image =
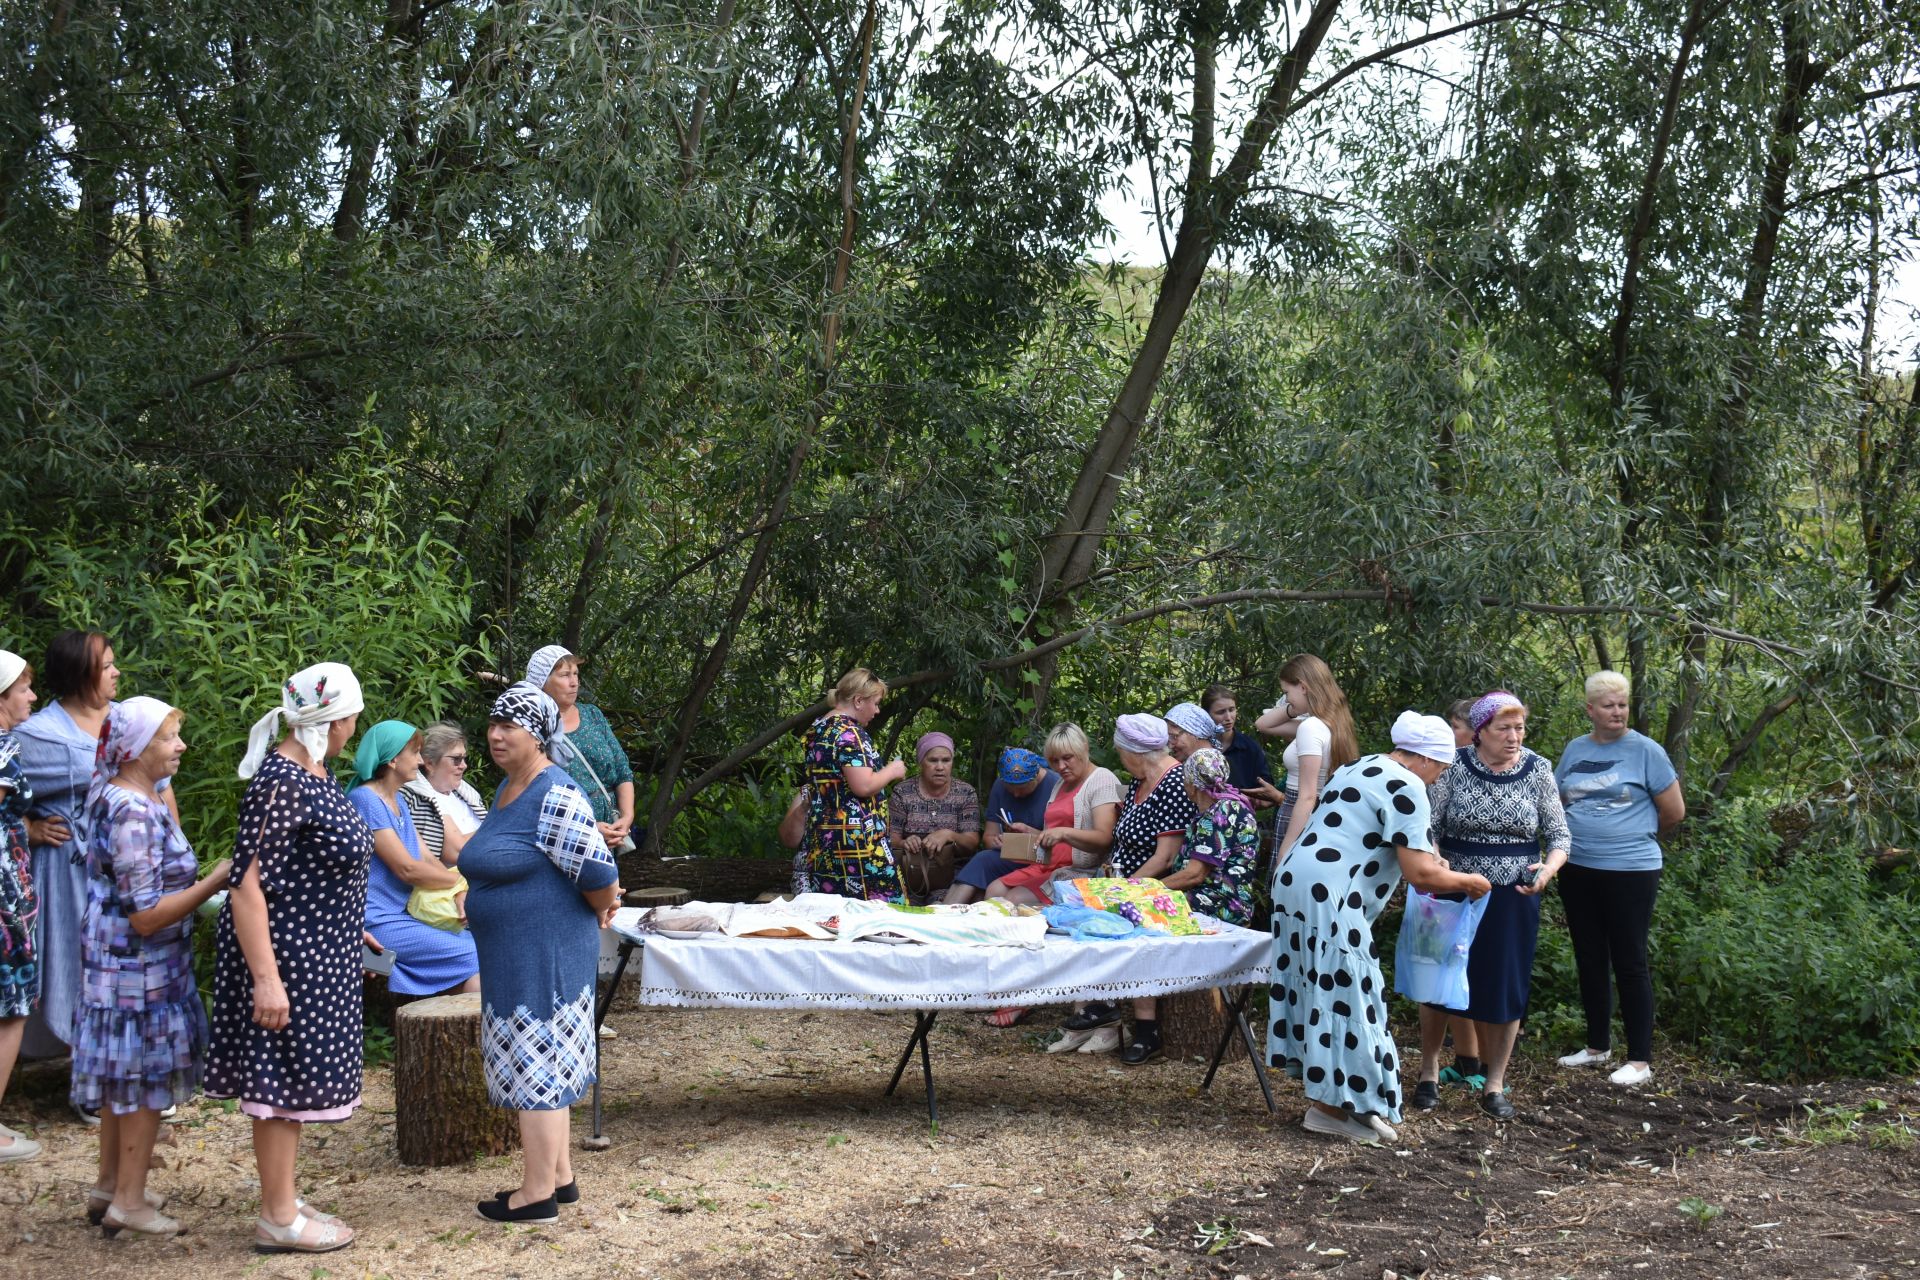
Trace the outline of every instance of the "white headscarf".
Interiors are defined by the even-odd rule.
[[[533,654],[526,669],[525,682],[537,689],[543,690],[554,669],[562,660],[577,657],[562,645],[555,644],[542,647]]]
[[[280,736],[279,722],[283,719],[316,765],[326,759],[327,725],[364,710],[360,682],[346,665],[335,663],[319,663],[291,676],[282,687],[281,705],[267,712],[250,730],[247,749],[237,773],[242,780],[253,778]]]
[[[10,651],[0,650],[0,694],[12,687],[28,665],[25,659]]]
[[[1452,729],[1445,720],[1436,716],[1420,714],[1409,710],[1401,713],[1392,726],[1391,739],[1394,747],[1443,763],[1451,763],[1455,758],[1457,750]]]
[[[175,709],[161,700],[146,696],[135,696],[112,704],[102,729],[101,744],[96,754],[95,770],[89,787],[87,809],[89,815],[109,780],[117,774],[124,762],[139,758],[151,744],[161,725]]]

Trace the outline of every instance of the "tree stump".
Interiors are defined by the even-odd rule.
[[[661,886],[631,890],[623,896],[623,905],[629,907],[651,907],[683,905],[692,900],[692,893],[686,888]]]
[[[1165,1051],[1169,1057],[1182,1058],[1195,1056],[1208,1061],[1231,1022],[1228,1002],[1217,988],[1179,993],[1158,999],[1158,1012]],[[1245,1047],[1236,1034],[1229,1043],[1223,1062],[1245,1057]]]
[[[413,1001],[397,1010],[395,1017],[395,1068],[396,1136],[399,1160],[406,1165],[444,1166],[470,1163],[476,1156],[509,1154],[518,1143],[515,1113],[492,1105],[487,1095],[480,1046],[481,996],[474,992]]]

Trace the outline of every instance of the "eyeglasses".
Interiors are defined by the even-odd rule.
[[[458,765],[464,769],[468,763],[468,755],[463,754],[449,754],[441,758],[444,760]]]

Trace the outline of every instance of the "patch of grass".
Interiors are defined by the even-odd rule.
[[[838,1133],[828,1135],[827,1140],[827,1148],[832,1149],[848,1143],[849,1139],[847,1135]]]
[[[1690,1219],[1696,1229],[1704,1231],[1714,1220],[1723,1215],[1724,1210],[1721,1206],[1710,1203],[1698,1196],[1689,1196],[1679,1202],[1677,1207],[1680,1213]]]

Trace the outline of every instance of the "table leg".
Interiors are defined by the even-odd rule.
[[[937,1017],[937,1011],[923,1010],[915,1013],[915,1029],[903,1051],[891,1080],[883,1096],[893,1096],[917,1045],[921,1057],[930,1121],[937,1126],[937,1104],[928,1044],[928,1035]]]
[[[1223,1030],[1202,1085],[1202,1090],[1209,1089],[1234,1034],[1239,1033],[1248,1053],[1250,1063],[1270,1114],[1277,1111],[1269,1079],[1262,1062],[1262,1054],[1245,1016],[1244,1010],[1252,988],[1244,986],[1230,1003],[1228,1024]]]
[[[592,1134],[582,1143],[586,1148],[595,1150],[606,1149],[611,1143],[603,1134],[600,1072],[600,1030],[636,944],[623,939],[619,947],[616,966],[605,995],[597,1001],[595,1012],[595,1074],[592,1109]]]

